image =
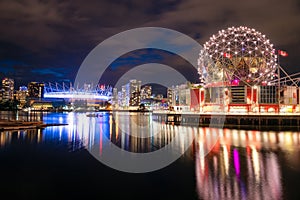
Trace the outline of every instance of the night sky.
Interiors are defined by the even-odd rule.
[[[94,0],[82,1],[76,0],[70,1],[48,0],[0,0],[0,78],[7,77],[15,79],[16,88],[21,85],[27,85],[28,81],[59,82],[73,82],[79,67],[84,59],[93,48],[108,37],[123,31],[134,28],[151,26],[169,28],[183,33],[196,40],[201,44],[205,43],[211,35],[230,26],[246,26],[254,28],[267,36],[277,49],[287,50],[289,56],[281,59],[281,64],[289,74],[299,72],[300,56],[300,0],[253,0],[249,1],[239,0],[230,0],[222,1],[212,0],[208,1],[200,0],[167,0],[163,1],[117,0],[98,1]],[[118,76],[134,66],[150,62],[164,63],[184,72],[191,82],[197,82],[198,75],[183,59],[170,53],[152,49],[146,49],[126,54],[112,64],[103,83],[114,84]]]

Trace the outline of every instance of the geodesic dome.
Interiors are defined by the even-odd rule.
[[[225,30],[218,31],[218,34],[214,35],[204,44],[204,48],[201,50],[198,61],[198,71],[200,76],[200,80],[207,84],[210,83],[221,82],[225,82],[230,84],[234,83],[242,83],[250,85],[264,84],[268,84],[268,81],[273,80],[276,76],[275,71],[277,67],[277,55],[275,54],[275,50],[267,37],[254,29],[251,29],[247,27],[239,26],[241,27],[231,27]]]

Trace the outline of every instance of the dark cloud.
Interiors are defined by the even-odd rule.
[[[94,0],[86,1],[76,0],[70,1],[48,0],[29,0],[25,1],[11,0],[1,0],[0,5],[0,60],[5,61],[9,60],[27,63],[33,69],[40,69],[39,73],[48,72],[41,75],[56,82],[61,76],[70,80],[74,79],[78,68],[89,51],[102,41],[109,37],[122,31],[137,27],[152,26],[170,28],[191,36],[202,44],[214,33],[229,26],[236,26],[243,25],[255,28],[265,34],[278,49],[284,49],[289,52],[289,57],[282,60],[282,64],[289,66],[288,72],[298,71],[300,44],[300,8],[298,0],[276,0],[272,1],[262,0],[243,1],[231,0],[223,1],[213,0],[209,1],[191,0],[144,1],[134,0],[108,0],[102,1]],[[14,74],[34,77],[31,70],[24,71],[21,67],[15,69]],[[138,54],[132,54],[132,56],[115,63],[115,68],[134,60]],[[1,70],[3,76],[13,73]],[[164,60],[159,53],[156,58],[152,56],[154,60],[158,58]]]
[[[58,42],[61,38],[58,31],[51,26],[60,25],[58,24],[64,25],[63,16],[59,12],[58,7],[51,1],[47,2],[43,2],[34,0],[24,1],[1,1],[0,6],[1,36],[1,40],[4,41],[10,42],[17,45],[24,46],[28,49],[37,51],[42,45],[45,48],[50,47]]]
[[[28,82],[35,81],[42,82],[46,82],[59,81],[57,82],[66,81],[70,81],[67,77],[66,75],[71,72],[66,68],[53,67],[45,66],[30,65],[26,63],[22,62],[14,61],[0,61],[0,77],[1,79],[5,77],[12,77],[14,78],[16,83],[16,87],[20,86],[21,85],[27,85]]]
[[[128,71],[133,68],[143,64],[152,63],[158,63],[166,65],[171,67],[181,73],[185,78],[191,82],[196,83],[198,79],[197,71],[194,67],[185,60],[179,56],[169,52],[161,50],[153,49],[143,49],[141,50],[137,50],[126,54],[120,57],[111,64],[107,69],[101,78],[99,83],[109,83],[114,86],[118,79]],[[168,74],[165,74],[166,78],[168,77]]]

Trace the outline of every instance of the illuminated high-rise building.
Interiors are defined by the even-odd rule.
[[[28,94],[30,98],[44,98],[44,83],[34,82],[30,82],[28,85]]]
[[[121,91],[120,91],[118,96],[119,100],[118,99],[119,106],[120,106],[126,109],[127,108],[138,106],[140,105],[141,97],[141,81],[140,81],[133,79],[134,80],[130,80],[130,82],[125,85],[123,85]]]
[[[138,81],[134,79],[135,80],[130,80],[130,82],[125,86],[127,86],[126,90],[127,94],[129,97],[129,106],[139,106],[140,104],[141,85],[141,81]]]
[[[174,87],[175,86],[172,87],[167,89],[167,93],[168,105],[170,106],[174,106],[175,104],[175,96],[174,89],[175,91]]]
[[[14,80],[9,78],[4,78],[2,81],[2,100],[5,101],[9,101],[14,99]]]
[[[113,107],[113,108],[117,108],[118,106],[118,93],[117,88],[113,88],[113,93],[111,103]]]
[[[119,96],[120,102],[119,100],[120,104],[118,104],[122,106],[120,107],[126,107],[126,102],[129,101],[129,97],[126,96],[126,85],[122,86],[121,94]]]
[[[21,108],[22,107],[26,104],[28,95],[28,90],[26,86],[21,86],[17,92],[16,90],[16,101],[17,99],[20,103]]]
[[[152,87],[148,85],[147,85],[141,88],[141,100],[147,99],[151,98],[152,92]]]

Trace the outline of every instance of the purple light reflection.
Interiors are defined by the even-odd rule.
[[[239,156],[238,151],[239,150],[235,149],[233,151],[234,165],[237,177],[238,176],[240,175],[240,167]]]

